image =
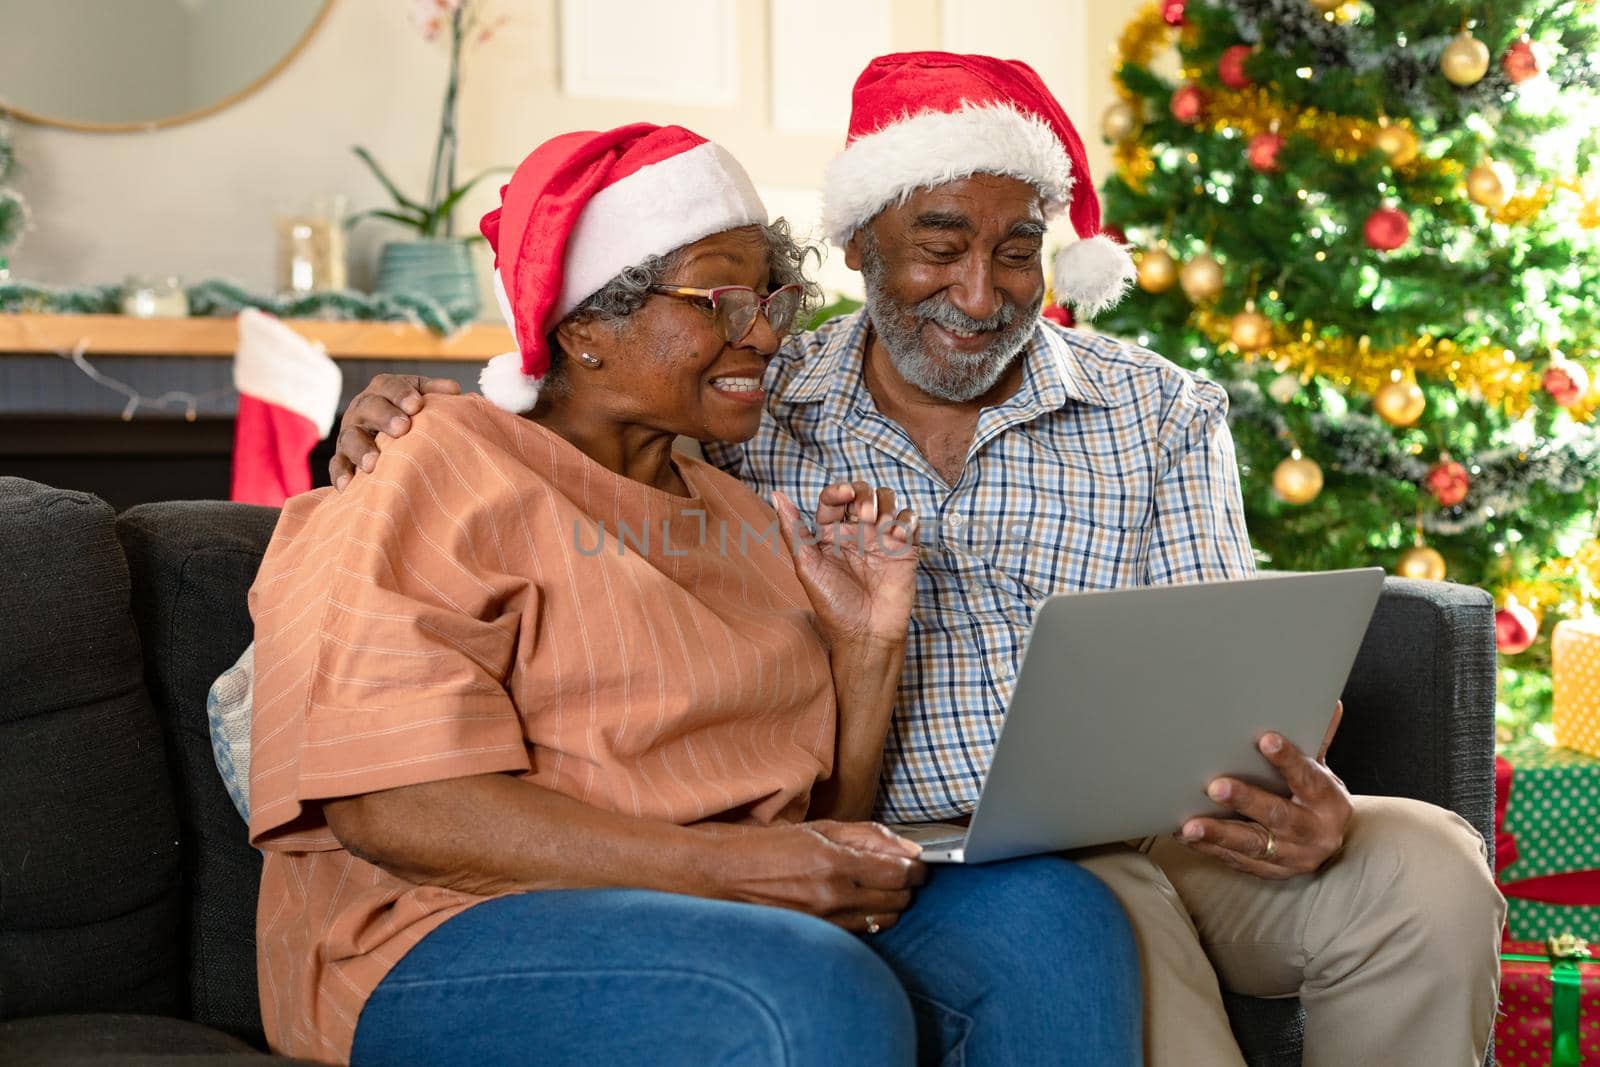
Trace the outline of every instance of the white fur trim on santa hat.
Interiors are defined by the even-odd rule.
[[[769,222],[767,212],[747,172],[727,151],[715,143],[708,142],[640,169],[597,192],[584,208],[566,243],[562,290],[554,314],[558,321],[627,268],[722,231]]]
[[[541,379],[523,373],[521,352],[513,351],[496,356],[489,360],[480,373],[479,380],[480,391],[486,399],[504,410],[519,413],[530,411],[535,407],[541,386]]]
[[[332,429],[343,387],[342,374],[321,343],[309,341],[274,316],[250,307],[239,312],[236,322],[238,339],[233,365],[233,382],[238,392],[300,415],[314,424],[323,439]]]
[[[1074,178],[1069,157],[1053,129],[1046,121],[1003,104],[970,104],[955,112],[924,111],[852,141],[825,169],[822,226],[829,240],[842,247],[855,231],[892,203],[901,203],[915,191],[985,173],[1014,177],[1035,185],[1047,199],[1047,215],[1053,215],[1068,204]]]
[[[1136,268],[1126,247],[1103,233],[1072,242],[1058,253],[1053,264],[1053,291],[1058,303],[1070,303],[1083,316],[1089,318],[1117,304],[1128,291],[1136,278]]]
[[[515,316],[505,289],[503,279],[499,271],[495,269],[492,273],[492,287],[497,306],[507,327],[512,331],[514,344],[516,331]]]
[[[498,407],[516,413],[531,411],[536,404],[542,379],[522,373],[522,353],[518,350],[493,357],[480,373],[479,383],[482,394]],[[515,342],[515,318],[499,272],[495,271],[492,278],[492,286],[498,308],[511,331]]]

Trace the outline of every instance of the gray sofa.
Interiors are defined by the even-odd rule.
[[[142,505],[117,516],[98,498],[0,477],[0,843],[0,1064],[100,1063],[209,1065],[266,1063],[257,1003],[253,927],[259,862],[212,763],[205,713],[207,688],[251,640],[245,597],[277,515],[271,510],[209,501]],[[1492,841],[1493,627],[1490,598],[1476,589],[1390,578],[1345,694],[1346,716],[1329,760],[1355,791],[1416,797],[1455,809]],[[1295,1002],[1234,999],[1229,1007],[1251,1065],[1298,1065],[1301,1015]]]

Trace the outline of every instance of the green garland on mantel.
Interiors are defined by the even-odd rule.
[[[405,322],[423,326],[441,334],[450,334],[474,321],[477,308],[459,304],[446,305],[427,297],[392,293],[364,293],[351,290],[290,295],[281,297],[256,294],[223,280],[210,280],[185,288],[190,317],[232,317],[245,308],[255,308],[284,319],[313,319],[339,321]],[[0,282],[0,313],[59,314],[121,314],[123,287],[118,285],[96,285],[77,287],[50,287],[24,282]]]

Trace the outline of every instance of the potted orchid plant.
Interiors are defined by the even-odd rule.
[[[457,185],[457,100],[465,48],[488,40],[504,19],[486,20],[481,0],[413,0],[411,19],[427,41],[444,40],[449,50],[449,66],[439,130],[424,196],[416,198],[405,195],[365,147],[353,148],[394,202],[393,207],[364,211],[349,219],[352,225],[366,218],[381,218],[416,231],[413,239],[387,243],[381,251],[376,286],[378,292],[405,293],[433,298],[458,320],[470,319],[478,309],[478,290],[467,247],[478,236],[456,237],[453,212],[465,195],[486,177],[510,168],[490,168]]]

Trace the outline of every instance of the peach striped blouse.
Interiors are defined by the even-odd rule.
[[[347,1062],[360,1010],[385,973],[427,933],[481,897],[400,880],[342,850],[323,819],[318,801],[459,776],[505,772],[612,811],[680,823],[716,818],[761,822],[802,819],[813,783],[831,771],[836,710],[826,653],[769,509],[738,481],[695,459],[676,459],[692,498],[677,497],[613,474],[552,432],[474,397],[433,398],[406,437],[387,443],[376,469],[339,495],[322,489],[287,504],[249,597],[257,632],[250,839],[266,852],[256,924],[262,1016],[273,1048],[290,1055]]]

